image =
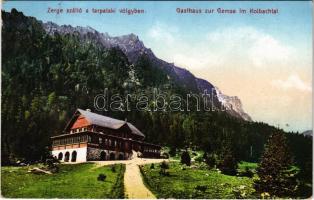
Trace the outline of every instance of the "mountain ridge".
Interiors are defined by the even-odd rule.
[[[151,49],[146,47],[139,37],[133,33],[119,36],[110,36],[108,32],[102,33],[89,26],[85,27],[78,26],[74,27],[70,25],[58,25],[52,22],[41,23],[47,34],[52,35],[56,33],[63,34],[74,34],[85,40],[90,40],[106,48],[119,47],[127,57],[130,63],[135,64],[142,55],[144,54],[157,66],[161,68],[171,75],[182,86],[190,91],[197,91],[203,93],[205,89],[209,93],[214,95],[214,101],[217,102],[224,107],[229,114],[235,117],[248,121],[252,121],[252,119],[243,109],[241,100],[236,96],[229,96],[224,94],[215,86],[208,81],[194,76],[191,72],[186,69],[177,66],[173,63],[170,63],[158,58]]]

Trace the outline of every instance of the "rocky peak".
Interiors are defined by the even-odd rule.
[[[244,112],[241,100],[236,96],[229,96],[222,93],[218,88],[219,87],[215,87],[217,97],[219,101],[226,109],[230,114],[234,114],[241,116],[239,117],[247,121],[252,121],[251,117],[246,113]]]
[[[51,22],[46,22],[48,23],[43,23],[43,27],[48,34],[54,34],[54,32],[58,32],[60,34],[76,34],[80,37],[85,40],[91,40],[97,44],[99,44],[106,48],[118,47],[125,53],[130,63],[136,63],[140,57],[144,54],[151,60],[153,64],[159,67],[164,70],[175,80],[183,87],[190,91],[198,92],[197,91],[203,92],[205,89],[209,93],[214,92],[214,104],[216,105],[221,104],[225,106],[230,114],[245,120],[251,121],[250,116],[243,111],[242,104],[239,98],[234,96],[228,96],[221,93],[219,89],[207,81],[202,79],[197,78],[189,71],[183,68],[176,66],[172,63],[169,63],[157,58],[151,50],[151,49],[145,47],[144,43],[140,40],[138,36],[132,33],[131,34],[114,37],[111,36],[107,33],[100,33],[96,30],[90,27],[73,27],[69,25],[62,25],[60,26],[56,24]]]

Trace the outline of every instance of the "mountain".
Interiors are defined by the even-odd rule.
[[[135,64],[142,55],[146,55],[154,65],[162,69],[181,86],[189,91],[203,93],[205,89],[210,94],[214,94],[213,102],[216,107],[224,106],[229,114],[238,118],[248,121],[252,121],[251,117],[243,110],[241,100],[235,96],[229,96],[222,93],[218,88],[207,81],[196,77],[189,71],[183,68],[177,66],[172,63],[169,63],[160,59],[155,56],[151,49],[145,47],[145,46],[138,36],[132,33],[128,35],[113,37],[106,33],[101,33],[90,27],[73,27],[69,25],[62,25],[60,26],[51,22],[42,23],[43,28],[48,34],[52,35],[56,33],[63,35],[69,34],[76,35],[81,39],[85,41],[90,41],[108,49],[114,47],[119,47],[127,57],[130,63]]]
[[[247,121],[252,121],[251,117],[243,110],[241,100],[236,96],[228,96],[224,94],[216,87],[215,86],[215,91],[216,89],[218,99],[226,109],[227,111],[232,112],[234,113],[230,113],[234,115],[234,116],[239,115],[239,117]]]

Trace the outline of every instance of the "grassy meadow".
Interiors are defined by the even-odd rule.
[[[168,171],[170,176],[160,175],[159,173],[160,169],[160,165],[156,164],[154,165],[154,169],[151,169],[151,165],[146,165],[141,167],[142,176],[148,188],[159,198],[218,198],[222,199],[245,198],[257,198],[254,193],[255,191],[252,186],[253,182],[253,178],[233,176],[225,175],[216,170],[208,170],[203,164],[196,164],[190,167],[186,167],[178,162],[170,162]],[[244,169],[248,167],[252,169],[256,168],[256,163],[249,163],[245,162],[240,164],[239,165],[239,169]]]
[[[26,172],[35,166],[15,167],[1,167],[1,193],[3,197],[12,198],[124,198],[123,176],[125,168],[125,165],[115,165],[116,172],[111,171],[111,166],[106,166],[98,167],[97,165],[90,163],[81,164],[61,165],[60,166],[59,172],[54,174],[35,174]],[[100,173],[107,175],[105,181],[98,181],[97,178]]]

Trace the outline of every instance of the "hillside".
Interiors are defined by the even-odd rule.
[[[91,42],[107,49],[118,47],[127,57],[131,64],[136,64],[144,54],[153,65],[161,69],[179,85],[188,91],[195,92],[203,94],[205,89],[208,93],[215,95],[213,96],[216,107],[220,108],[222,104],[230,115],[246,120],[251,121],[251,117],[243,110],[241,100],[237,96],[232,97],[224,94],[216,87],[207,81],[206,80],[195,77],[192,73],[185,69],[174,65],[173,63],[169,63],[156,57],[152,50],[145,47],[144,43],[134,33],[117,37],[112,37],[107,33],[101,33],[90,27],[73,27],[69,25],[64,25],[60,26],[51,22],[41,24],[49,35],[53,35],[57,33],[63,35],[71,35],[78,36],[82,40],[86,42]]]

